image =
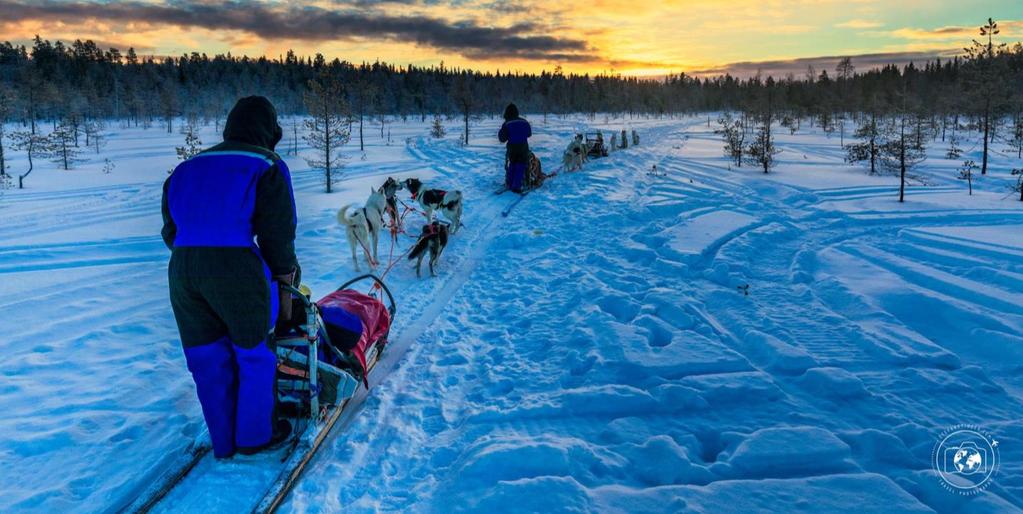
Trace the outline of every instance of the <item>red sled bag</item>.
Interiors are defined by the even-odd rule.
[[[328,295],[316,302],[324,324],[324,328],[331,344],[339,350],[355,356],[361,366],[363,380],[368,388],[366,354],[370,347],[380,339],[384,344],[390,325],[390,315],[385,305],[375,298],[353,290],[339,290]]]

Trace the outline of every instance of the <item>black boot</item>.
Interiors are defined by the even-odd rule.
[[[277,419],[274,427],[270,441],[263,445],[251,447],[237,447],[236,452],[243,455],[253,455],[268,450],[275,449],[288,439],[292,432],[292,425],[285,419]]]

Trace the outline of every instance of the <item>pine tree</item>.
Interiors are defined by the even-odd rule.
[[[365,151],[364,146],[364,132],[363,130],[365,117],[369,108],[374,102],[377,92],[376,88],[367,80],[359,80],[354,83],[353,87],[354,101],[358,118],[359,126],[359,135],[360,151]]]
[[[773,79],[769,77],[759,105],[759,112],[755,114],[758,124],[756,135],[753,141],[746,150],[749,163],[761,166],[766,175],[775,163],[774,156],[781,152],[775,148],[772,127],[774,120],[774,102],[772,90]]]
[[[847,145],[846,148],[847,152],[846,161],[850,163],[869,162],[870,174],[873,175],[877,173],[877,167],[881,152],[882,136],[881,129],[878,122],[877,111],[872,109],[868,117],[860,126],[854,134],[854,137],[860,140],[860,142]]]
[[[946,154],[946,158],[951,160],[958,159],[962,154],[962,150],[959,146],[959,137],[954,135],[949,138],[949,146],[948,150]]]
[[[343,163],[339,148],[348,143],[351,132],[348,123],[351,114],[345,99],[343,87],[338,79],[326,72],[309,82],[309,90],[305,96],[305,105],[311,117],[305,121],[307,132],[304,139],[315,152],[315,157],[305,158],[311,168],[323,170],[325,180],[326,192],[330,194],[335,180],[334,173],[338,171]]]
[[[164,120],[168,134],[173,133],[173,121],[178,112],[178,100],[176,92],[172,90],[170,86],[165,84],[160,90],[159,95],[159,103],[160,113]]]
[[[982,175],[986,174],[988,167],[988,157],[993,123],[997,117],[1005,86],[1003,78],[1004,67],[1003,60],[998,58],[1005,50],[1006,44],[994,44],[994,36],[1000,33],[997,23],[989,18],[987,24],[979,28],[980,36],[987,38],[987,42],[973,40],[972,45],[964,49],[967,55],[967,65],[965,69],[974,108],[980,119],[983,136],[983,148],[981,170]]]
[[[454,97],[456,102],[463,117],[464,125],[464,144],[468,146],[469,140],[469,125],[470,121],[478,107],[477,90],[475,82],[472,76],[468,71],[459,76],[455,86]]]
[[[2,197],[4,191],[11,188],[13,184],[12,176],[9,174],[0,175],[0,197]]]
[[[95,150],[95,154],[99,154],[101,149],[106,145],[106,136],[103,131],[104,125],[100,120],[93,120],[85,124],[86,145],[91,147]]]
[[[81,161],[78,157],[79,151],[74,145],[75,133],[75,129],[71,122],[63,118],[49,136],[52,150],[50,154],[50,159],[55,163],[59,165],[65,170],[70,170],[76,163]]]
[[[430,135],[434,138],[439,139],[444,137],[446,133],[445,129],[443,125],[442,119],[439,115],[435,115],[431,128]]]
[[[1014,117],[1014,122],[1008,143],[1008,144],[1012,149],[1016,150],[1018,159],[1023,159],[1023,113],[1017,112]]]
[[[25,151],[28,162],[28,168],[26,172],[18,176],[18,188],[23,190],[24,184],[24,180],[31,174],[34,169],[34,163],[35,159],[49,157],[53,151],[53,144],[51,138],[30,130],[15,132],[12,134],[14,143],[13,148],[20,151]]]
[[[184,161],[189,159],[201,152],[202,142],[198,134],[198,127],[194,118],[190,118],[182,129],[182,133],[185,137],[183,146],[176,147],[176,152],[178,159]]]
[[[958,174],[957,179],[968,181],[969,191],[969,195],[972,195],[972,181],[973,173],[977,168],[976,163],[972,160],[966,160],[958,170]]]
[[[0,179],[7,179],[8,177],[4,146],[5,130],[6,123],[13,111],[13,106],[14,98],[12,92],[4,84],[0,83]]]
[[[1011,186],[1011,189],[1015,191],[1020,193],[1020,201],[1023,202],[1023,168],[1018,169],[1014,169],[1011,171],[1011,175],[1017,178],[1015,185]]]
[[[718,123],[722,127],[715,132],[721,134],[725,143],[724,148],[724,155],[733,161],[737,167],[741,167],[742,159],[744,148],[745,130],[741,120],[734,119],[730,113],[726,113],[718,119]],[[622,148],[627,148],[627,139],[623,144]]]
[[[881,161],[884,168],[890,172],[897,173],[900,179],[899,202],[904,202],[905,188],[908,172],[925,159],[924,150],[916,148],[913,139],[912,129],[907,119],[907,115],[903,112],[898,114],[896,119],[889,125],[886,136],[886,141],[881,147]]]

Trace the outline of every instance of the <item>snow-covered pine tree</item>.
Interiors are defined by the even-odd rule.
[[[202,142],[198,134],[199,129],[196,118],[189,118],[188,122],[183,126],[181,131],[184,136],[184,145],[176,147],[176,153],[179,160],[187,160],[201,152]]]
[[[972,180],[973,174],[977,167],[976,163],[972,160],[966,160],[958,170],[957,179],[966,180],[969,187],[969,195],[972,195]]]
[[[28,162],[28,168],[23,174],[19,174],[18,179],[18,188],[23,190],[24,184],[24,179],[28,177],[34,169],[34,163],[35,159],[49,157],[53,151],[53,143],[50,137],[30,130],[26,131],[13,132],[12,137],[14,142],[13,146],[14,150],[25,151]]]
[[[790,131],[790,135],[794,135],[797,130],[797,122],[791,114],[785,114],[782,118],[780,123],[782,127],[786,128]]]
[[[103,170],[102,170],[104,174],[108,174],[112,173],[112,172],[115,167],[114,163],[108,158],[105,158],[104,163]]]
[[[962,150],[959,145],[959,137],[954,134],[949,137],[949,146],[948,150],[946,154],[946,158],[951,160],[960,158],[962,154]]]
[[[715,133],[721,134],[724,142],[724,155],[733,161],[737,167],[741,167],[742,159],[744,148],[745,130],[741,120],[733,118],[731,114],[726,112],[718,120],[720,127]],[[624,142],[623,148],[628,143]]]
[[[853,135],[859,142],[846,145],[847,154],[846,161],[850,163],[869,162],[870,175],[877,174],[877,166],[880,156],[882,140],[882,133],[878,121],[878,117],[876,109],[871,109],[867,117],[858,128]]]
[[[51,146],[50,159],[55,163],[59,165],[65,170],[70,170],[80,159],[78,158],[79,152],[75,145],[75,128],[72,122],[63,118],[49,136]]]
[[[430,134],[432,138],[438,139],[443,138],[446,133],[441,116],[435,114],[432,124]]]
[[[905,187],[908,172],[925,159],[924,149],[916,147],[913,140],[912,128],[905,112],[897,114],[897,118],[890,123],[886,131],[886,142],[881,146],[881,161],[885,169],[900,176],[899,202],[904,202]]]
[[[307,157],[306,160],[310,167],[324,171],[326,193],[331,193],[335,179],[334,174],[342,167],[342,157],[339,149],[350,140],[350,112],[340,80],[325,71],[309,82],[308,91],[305,95],[304,102],[310,118],[305,121],[307,132],[303,138],[315,152],[314,157]]]
[[[86,139],[86,145],[94,149],[97,155],[101,150],[106,144],[106,135],[104,131],[105,126],[101,120],[93,120],[86,123],[85,129]]]

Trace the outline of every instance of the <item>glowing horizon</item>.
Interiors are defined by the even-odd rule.
[[[864,56],[856,66],[862,70],[889,62],[898,64],[952,55],[969,43],[989,15],[1000,23],[1002,43],[1023,41],[1023,4],[1015,0],[987,0],[966,5],[952,0],[923,1],[911,0],[894,5],[876,0],[740,0],[726,3],[707,0],[632,2],[621,0],[592,0],[580,8],[561,8],[538,0],[501,4],[486,0],[449,1],[401,0],[213,2],[202,0],[136,0],[124,2],[93,0],[0,0],[2,39],[27,45],[35,35],[51,40],[93,39],[100,47],[135,48],[139,55],[178,56],[194,52],[276,58],[291,49],[301,56],[323,55],[356,63],[381,61],[397,65],[445,65],[487,71],[539,72],[560,66],[567,72],[655,76],[680,72],[703,74],[749,74],[762,67],[776,76],[813,66],[829,68],[837,56]]]

